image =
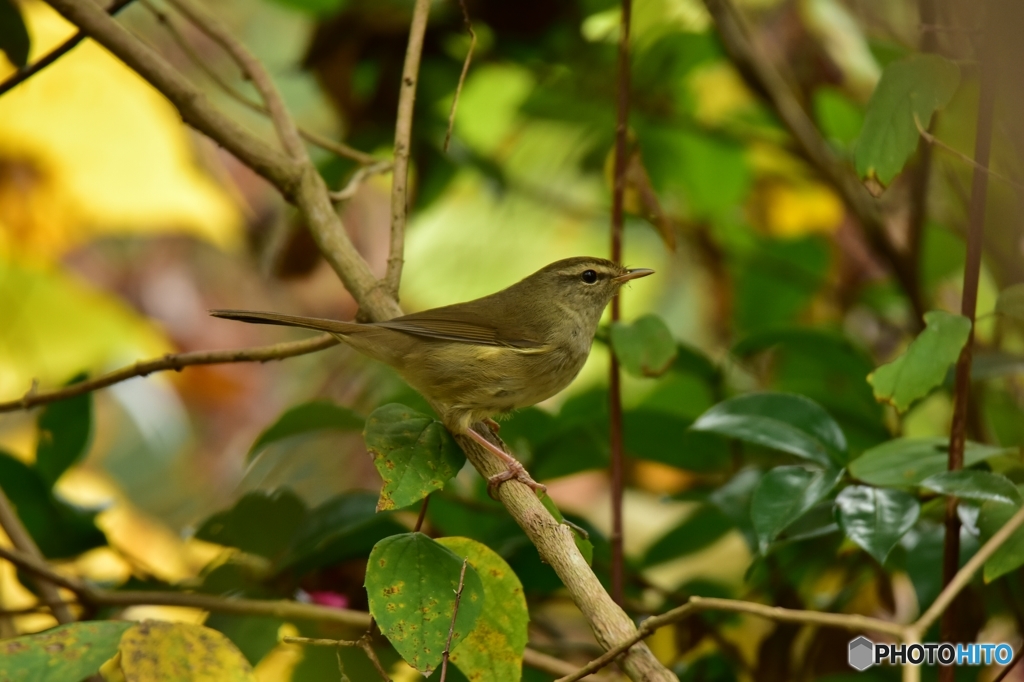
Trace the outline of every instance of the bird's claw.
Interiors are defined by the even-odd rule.
[[[540,492],[546,492],[546,486],[533,480],[522,464],[517,461],[514,464],[510,462],[507,469],[493,476],[488,479],[488,495],[493,499],[497,499],[497,489],[505,482],[514,479],[528,486],[535,491]]]

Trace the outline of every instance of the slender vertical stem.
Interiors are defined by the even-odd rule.
[[[455,594],[455,598],[448,636],[445,647],[442,654],[442,664],[440,676],[440,682],[445,682],[452,641],[459,607],[464,586],[464,580],[469,558],[464,558],[460,573],[459,583]]]
[[[410,30],[399,94],[394,147],[394,163],[391,202],[391,223],[390,246],[384,283],[386,291],[397,301],[404,260],[404,238],[408,208],[408,178],[413,116],[421,55],[431,4],[430,0],[416,0]]]
[[[972,322],[971,333],[957,361],[953,416],[949,446],[948,470],[962,469],[968,414],[974,326],[981,264],[986,203],[994,108],[996,79],[995,68],[983,52],[981,62],[981,81],[974,158],[979,166],[974,169],[969,209],[966,263],[964,277],[961,313]],[[943,561],[943,584],[947,585],[958,571],[960,522],[957,513],[957,500],[951,497],[947,501],[945,517],[946,528]],[[943,616],[941,627],[941,641],[957,641],[957,610],[954,604]],[[940,668],[940,680],[947,682],[952,680],[952,669]]]
[[[624,220],[624,204],[625,180],[628,157],[628,123],[630,92],[630,63],[629,42],[632,0],[622,0],[621,26],[618,47],[617,84],[617,102],[614,159],[611,235],[611,260],[617,263],[622,262],[622,243]],[[611,575],[611,595],[618,604],[623,604],[624,565],[623,542],[623,521],[624,455],[622,425],[622,408],[619,364],[613,352],[611,357],[609,387],[612,528],[611,539],[612,558]],[[620,319],[620,297],[616,296],[611,302],[611,318],[613,323]]]

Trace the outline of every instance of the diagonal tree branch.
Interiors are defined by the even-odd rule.
[[[142,0],[142,4],[157,20],[165,29],[187,58],[230,97],[241,104],[255,111],[268,115],[269,111],[264,105],[251,99],[234,87],[198,54],[167,14],[147,0]],[[315,132],[298,127],[299,135],[308,142],[326,151],[365,165],[377,163],[377,158],[343,143],[332,140]]]
[[[847,166],[836,156],[796,97],[791,86],[754,41],[744,20],[731,0],[703,0],[715,22],[724,47],[741,74],[753,84],[755,90],[763,95],[791,134],[804,155],[836,190],[860,223],[868,241],[877,254],[884,259],[904,290],[915,313],[915,323],[918,327],[926,310],[916,275],[916,268],[907,267],[907,260],[895,247],[887,235],[883,216],[877,203]]]
[[[34,560],[45,564],[45,559],[35,542],[17,515],[9,499],[4,491],[0,488],[0,524],[13,546]],[[36,574],[35,584],[44,601],[48,603],[53,616],[62,624],[76,621],[67,604],[63,602],[57,588],[60,583],[52,580],[45,576]]]
[[[188,0],[166,0],[195,26],[219,45],[234,59],[248,79],[253,83],[263,100],[285,152],[294,160],[300,163],[309,163],[309,158],[294,121],[286,107],[283,98],[270,75],[259,60],[238,40],[229,32],[219,19],[200,5],[194,5]]]
[[[408,208],[408,180],[412,124],[422,48],[431,4],[430,0],[416,0],[411,25],[400,87],[394,147],[394,169],[391,199],[391,226],[390,247],[384,283],[386,291],[397,301],[404,260],[404,239]]]
[[[162,357],[135,363],[92,379],[47,392],[38,392],[31,390],[20,399],[0,403],[0,413],[28,409],[41,405],[63,400],[104,388],[135,377],[143,377],[155,372],[170,370],[179,371],[188,366],[250,362],[267,362],[314,352],[336,345],[338,341],[331,334],[322,334],[306,340],[242,349],[219,351],[200,351],[166,355]]]

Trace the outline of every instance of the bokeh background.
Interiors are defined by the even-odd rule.
[[[350,319],[357,308],[277,192],[216,145],[185,127],[169,102],[107,52],[88,40],[56,64],[0,99],[0,401],[60,385],[83,371],[93,375],[163,353],[241,347],[302,338],[302,331],[237,324],[207,317],[209,308],[249,308]],[[678,340],[718,364],[731,391],[770,389],[803,392],[831,410],[857,453],[892,436],[946,436],[953,407],[949,391],[938,391],[902,416],[875,402],[865,376],[904,348],[918,324],[914,310],[836,193],[800,155],[775,117],[727,59],[702,4],[696,0],[638,0],[635,4],[631,138],[644,174],[627,191],[626,263],[658,271],[623,292],[623,317],[658,312]],[[466,2],[479,43],[459,102],[450,150],[441,150],[452,98],[469,42],[458,3],[436,2],[428,26],[416,106],[411,214],[400,303],[409,311],[465,300],[502,288],[559,257],[608,254],[618,4],[606,0]],[[377,490],[380,482],[358,434],[324,433],[269,449],[249,465],[245,456],[258,434],[288,407],[327,397],[362,413],[409,392],[394,375],[343,347],[280,362],[200,367],[123,382],[95,395],[96,430],[87,460],[60,479],[57,492],[74,503],[105,508],[98,520],[111,545],[82,555],[69,570],[116,579],[145,575],[169,581],[195,579],[219,549],[188,538],[199,522],[251,491],[290,487],[311,507],[347,490]],[[961,86],[936,121],[934,135],[969,157],[973,152],[978,63],[971,32],[982,14],[964,3],[940,2],[939,27],[921,24],[916,2],[868,0],[747,0],[739,3],[773,60],[787,65],[817,124],[840,157],[850,162],[868,101],[885,65],[918,49],[928,32],[962,71]],[[406,0],[222,0],[212,8],[269,68],[300,126],[388,158],[411,6]],[[997,291],[1024,279],[1020,86],[1007,80],[1000,91],[990,199],[977,335],[982,348],[1018,356],[1024,351],[1022,328],[990,316]],[[959,312],[971,167],[953,153],[935,150],[920,241],[911,245],[911,182],[902,175],[881,194],[893,243],[914,249],[927,307]],[[670,466],[632,452],[626,503],[626,550],[634,558],[696,509],[686,491],[726,480],[718,465]],[[645,579],[662,591],[704,580],[741,595],[751,554],[740,532],[732,529],[678,559],[647,567]],[[269,122],[218,87],[147,8],[136,2],[120,19],[204,89],[214,103],[270,140]],[[1004,445],[1024,446],[1024,391],[1018,371],[1001,373],[979,387],[971,438]],[[601,530],[608,530],[607,443],[578,448],[576,471],[549,482],[553,500]],[[341,210],[346,229],[378,275],[387,255],[390,175],[372,177]],[[623,401],[693,419],[721,398],[707,383],[685,374],[666,380],[626,377]],[[609,357],[600,341],[576,383],[540,408],[601,409]],[[70,36],[74,29],[40,1],[18,2],[30,30],[33,60]],[[250,98],[256,95],[222,51],[179,19],[177,26],[203,64]],[[0,448],[29,462],[36,448],[35,413],[0,413]],[[913,589],[897,575],[880,590],[872,583],[852,596],[863,609],[913,610]],[[714,645],[754,662],[772,626],[747,623]],[[340,188],[356,166],[313,148],[328,184]],[[589,636],[564,603],[551,602],[541,616],[581,639]],[[7,564],[0,570],[0,600],[13,609],[30,599]],[[665,630],[651,644],[660,653],[691,651],[685,635]],[[21,630],[40,629],[50,616],[38,614],[18,620]],[[818,576],[824,593],[837,590],[833,573]],[[15,70],[0,57],[0,79]]]

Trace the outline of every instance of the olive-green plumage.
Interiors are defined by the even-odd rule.
[[[624,282],[653,273],[649,270],[628,270],[606,259],[578,257],[557,261],[509,287],[491,295],[463,303],[433,309],[381,322],[364,324],[273,313],[230,310],[210,311],[213,316],[250,322],[303,327],[329,332],[355,349],[396,369],[410,385],[441,408],[443,422],[456,433],[468,433],[474,423],[508,411],[536,404],[558,393],[574,379],[586,361],[602,312]]]

